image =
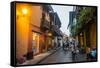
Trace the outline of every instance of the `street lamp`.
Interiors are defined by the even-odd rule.
[[[26,16],[29,16],[31,13],[31,7],[27,5],[26,6],[22,5],[21,6],[17,6],[16,8],[16,12],[17,16],[24,16],[22,15]]]
[[[25,16],[28,12],[28,9],[26,8],[22,8],[22,12]]]

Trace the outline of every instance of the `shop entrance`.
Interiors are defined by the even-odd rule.
[[[34,54],[35,55],[39,53],[39,43],[40,45],[39,40],[39,36],[41,36],[37,33],[33,32],[32,36],[33,36],[32,42],[32,46]]]

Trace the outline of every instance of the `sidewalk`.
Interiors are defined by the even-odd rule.
[[[32,65],[33,64],[34,65],[38,63],[50,55],[54,53],[58,50],[60,49],[58,48],[55,50],[49,51],[45,53],[40,54],[36,56],[34,56],[34,59],[30,60],[28,60],[22,64],[18,64],[21,65]]]

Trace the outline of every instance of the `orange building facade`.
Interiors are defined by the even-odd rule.
[[[18,61],[19,63],[20,61],[20,60],[25,58],[27,60],[34,59],[34,56],[44,52],[46,52],[50,49],[52,48],[52,33],[49,32],[50,22],[50,18],[49,13],[48,11],[52,8],[47,7],[49,6],[45,6],[38,4],[34,5],[30,4],[26,4],[18,3],[16,5],[16,58]]]

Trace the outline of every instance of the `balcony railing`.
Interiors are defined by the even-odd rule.
[[[49,22],[46,20],[41,20],[41,30],[45,30],[43,31],[48,30],[50,29],[50,22]]]

